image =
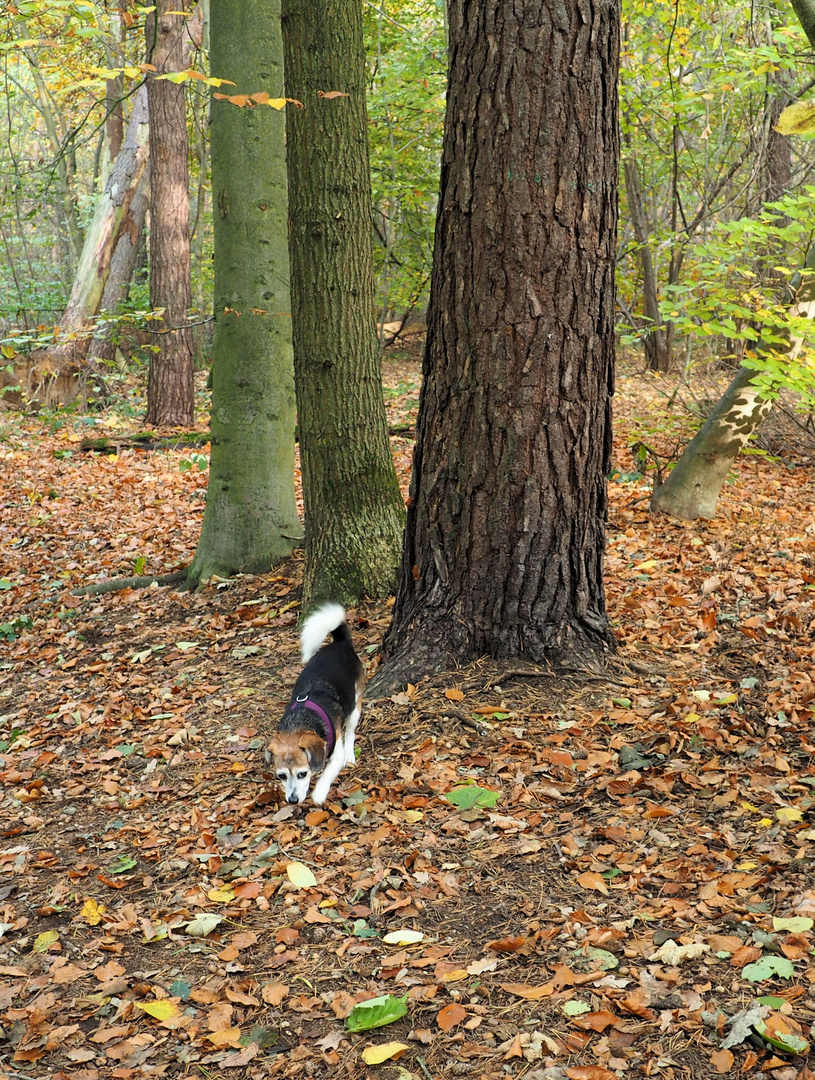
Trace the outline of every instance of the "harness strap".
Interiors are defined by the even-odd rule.
[[[305,708],[316,714],[324,730],[326,741],[326,756],[327,760],[331,756],[337,740],[335,727],[330,717],[322,707],[305,695],[306,696],[296,698],[296,703],[298,707]]]

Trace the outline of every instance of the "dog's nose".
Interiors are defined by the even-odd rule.
[[[299,799],[296,794],[288,795],[287,801],[291,804],[299,804]]]

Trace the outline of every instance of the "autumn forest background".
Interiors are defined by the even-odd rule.
[[[815,489],[813,354],[815,7],[808,2],[641,2],[551,5],[552,22],[575,48],[569,60],[521,32],[550,18],[545,1],[290,0],[280,3],[23,0],[0,4],[0,559],[0,1078],[90,1080],[158,1076],[582,1080],[731,1076],[810,1080],[815,1014],[815,744],[813,740]],[[354,642],[372,678],[357,739],[358,765],[342,773],[324,808],[288,806],[262,756],[299,669],[298,618],[326,595],[347,603]],[[517,252],[540,276],[513,293],[514,153],[529,162],[536,135],[519,111],[540,83],[561,142],[552,162],[586,158],[548,206],[545,154],[522,177],[546,253]],[[547,352],[529,325],[564,331],[551,391],[528,398],[533,430],[546,430],[551,472],[509,464],[526,360]],[[517,519],[553,504],[549,549],[530,553],[520,585],[503,563]],[[621,48],[585,47],[587,96],[570,92],[583,27],[597,18]],[[537,557],[541,634],[524,636],[524,598]],[[543,296],[552,266],[589,268],[583,285]],[[484,396],[492,424],[476,430],[463,406]],[[456,464],[470,485],[435,489]],[[494,352],[480,368],[475,323]],[[596,244],[580,231],[595,211]],[[507,151],[520,128],[532,141]]]

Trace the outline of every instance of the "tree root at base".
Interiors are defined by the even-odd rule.
[[[139,576],[114,579],[72,590],[71,594],[76,596],[93,595],[99,595],[131,588],[147,588],[153,585],[166,586],[177,584],[187,580],[187,570],[183,569],[170,574]]]

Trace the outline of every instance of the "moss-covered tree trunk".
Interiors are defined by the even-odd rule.
[[[304,605],[327,598],[355,604],[362,596],[381,597],[395,590],[405,513],[388,440],[375,321],[372,216],[361,4],[356,0],[282,0],[287,94],[304,104],[289,115],[287,140],[294,356],[305,511],[306,547]]]
[[[215,260],[215,316],[211,428],[212,446],[206,511],[197,552],[188,572],[188,583],[195,585],[214,574],[224,576],[237,572],[261,573],[289,553],[302,536],[294,495],[294,447],[295,401],[291,346],[284,114],[266,106],[238,108],[224,100],[213,100],[211,114],[211,146]],[[283,96],[283,64],[279,0],[211,0],[211,64],[213,75],[236,82],[229,93],[268,93],[273,99]]]

